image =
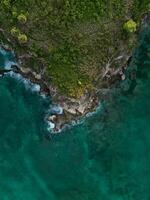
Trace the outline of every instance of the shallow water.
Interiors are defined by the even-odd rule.
[[[150,200],[150,155],[149,157],[150,146],[150,79],[148,75],[150,63],[148,56],[148,52],[150,48],[150,31],[146,30],[147,36],[141,38],[141,44],[136,54],[136,63],[139,75],[138,84],[133,94],[128,95],[118,94],[116,90],[108,96],[108,100],[99,111],[85,120],[82,124],[65,129],[61,134],[54,136],[49,140],[45,139],[44,135],[47,134],[44,124],[44,116],[49,103],[44,100],[36,93],[26,89],[23,83],[10,77],[6,77],[0,78],[0,187],[0,200],[26,200],[27,198],[33,200],[130,200]],[[1,58],[1,65],[5,61]]]

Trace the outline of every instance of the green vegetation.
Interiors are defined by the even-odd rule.
[[[20,16],[19,14],[17,18],[18,20],[18,21],[24,24],[27,22],[27,18],[24,14],[20,14]],[[14,12],[14,14],[15,14],[15,13]]]
[[[28,40],[26,35],[24,34],[19,34],[18,39],[18,41],[22,44],[28,43],[27,42]]]
[[[11,32],[11,35],[15,37],[18,37],[20,33],[19,29],[18,29],[15,27],[13,27],[10,32]]]
[[[129,20],[125,23],[123,27],[125,31],[127,31],[129,33],[134,33],[136,30],[137,25],[136,22],[135,22],[131,19]]]
[[[113,0],[109,1],[99,0],[32,0],[0,0],[0,22],[1,26],[6,32],[8,37],[10,38],[14,45],[13,46],[16,52],[21,55],[29,53],[33,57],[27,62],[36,72],[44,72],[45,79],[58,88],[60,92],[66,95],[78,97],[83,94],[85,90],[93,90],[96,86],[96,79],[111,58],[114,58],[120,54],[120,49],[124,49],[127,51],[133,47],[136,40],[136,26],[139,22],[141,16],[149,10],[150,6],[149,0]],[[126,31],[123,31],[123,27],[128,32],[132,32],[130,37],[126,36]],[[5,39],[1,36],[1,42]]]

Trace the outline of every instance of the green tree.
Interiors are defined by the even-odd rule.
[[[2,2],[8,9],[10,6],[10,0],[3,0]]]
[[[131,19],[129,20],[125,23],[124,22],[123,28],[126,32],[130,33],[134,33],[135,32],[137,27],[137,23]]]
[[[23,44],[27,43],[28,39],[26,35],[24,34],[19,34],[18,39],[19,43]]]
[[[12,33],[10,34],[14,37],[18,37],[20,33],[19,29],[18,29],[15,27],[13,27],[10,32]]]
[[[20,14],[17,18],[19,22],[25,24],[27,22],[27,18],[24,14]]]

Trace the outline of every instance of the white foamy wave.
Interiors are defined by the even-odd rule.
[[[29,90],[31,90],[33,92],[40,92],[40,85],[31,83],[31,81],[24,78],[23,77],[21,74],[13,72],[14,71],[11,71],[7,73],[8,76],[12,76],[11,77],[16,79],[24,84],[26,89]]]
[[[44,93],[41,93],[40,96],[44,99],[48,98],[47,97]]]
[[[17,65],[17,66],[19,65],[15,62],[7,60],[6,61],[5,59],[4,68],[8,70],[11,69],[12,64],[13,65]]]
[[[41,90],[40,85],[36,84],[32,84],[31,89],[33,92],[40,92],[40,88]]]
[[[47,121],[48,127],[47,125],[47,130],[50,132],[51,131],[55,128],[55,124],[49,121]]]
[[[8,48],[5,49],[4,47],[0,46],[0,54],[4,55],[2,56],[7,56],[11,54],[11,55],[15,57],[15,54],[14,50],[10,50],[9,48],[7,49]]]
[[[6,56],[7,55],[7,51],[5,50],[1,47],[0,48],[0,53],[4,56]]]
[[[22,77],[22,79],[21,79],[24,84],[26,89],[29,90],[31,90],[33,92],[40,92],[40,88],[41,90],[40,85],[31,83],[32,82]]]
[[[52,106],[49,111],[50,111],[51,114],[56,114],[60,115],[63,114],[63,108],[59,106]]]
[[[23,79],[21,75],[17,73],[15,73],[12,71],[8,72],[7,75],[11,76],[13,78],[17,79],[18,80],[22,80]]]

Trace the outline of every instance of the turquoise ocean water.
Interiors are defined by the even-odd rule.
[[[136,52],[136,62],[138,74],[138,84],[133,94],[126,95],[113,91],[113,94],[108,97],[108,100],[98,112],[86,119],[83,123],[76,126],[65,129],[61,134],[52,136],[50,140],[45,139],[46,131],[44,124],[44,116],[49,103],[36,93],[26,88],[23,83],[8,76],[0,78],[0,200],[98,200],[150,200],[150,100],[150,78],[149,74],[150,70],[150,32],[148,29],[142,36],[140,40],[140,45]],[[0,55],[0,63],[2,67],[5,60],[4,56]]]

